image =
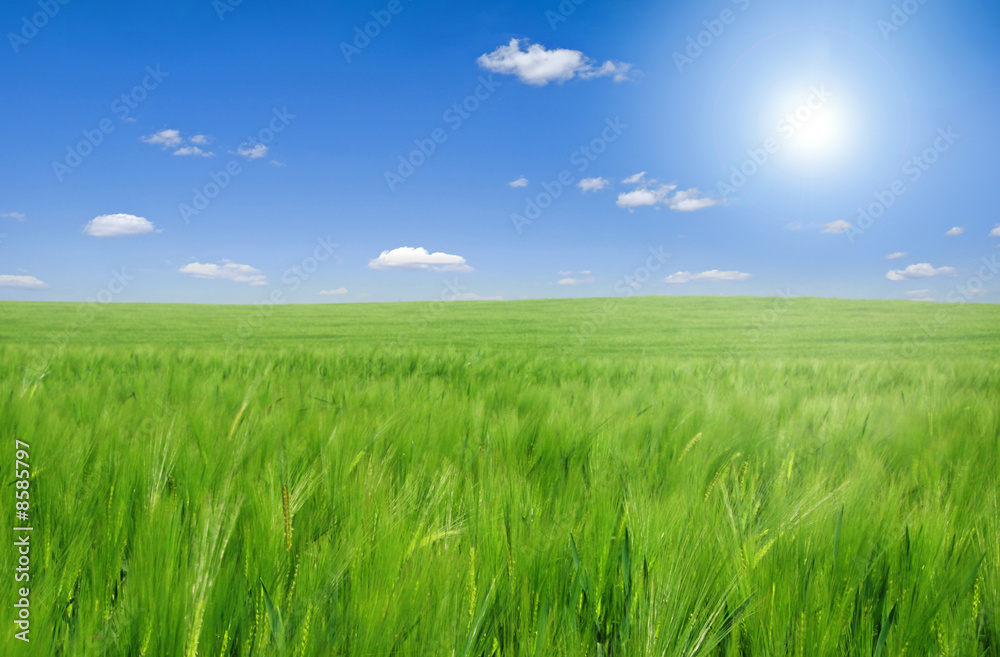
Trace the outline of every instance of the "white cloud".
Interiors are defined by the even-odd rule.
[[[997,224],[995,228],[990,232],[989,236],[992,237],[1000,237],[1000,224]]]
[[[892,281],[902,281],[933,277],[941,275],[948,276],[956,276],[957,270],[951,267],[945,267],[935,268],[931,265],[927,263],[909,265],[906,269],[900,270],[891,270],[886,274],[886,279]]]
[[[137,235],[153,232],[155,228],[154,224],[145,218],[132,215],[119,213],[119,214],[102,215],[93,219],[84,227],[83,232],[88,235],[96,237],[115,237]]]
[[[589,276],[585,278],[578,278],[568,277],[560,279],[555,283],[558,285],[581,285],[590,284],[594,283],[596,279],[592,276]]]
[[[587,79],[598,77],[612,76],[615,82],[622,82],[632,80],[633,65],[628,63],[607,61],[598,68],[594,68],[580,72],[580,78]]]
[[[181,134],[179,130],[173,129],[165,129],[150,135],[139,138],[142,142],[162,147],[164,149],[174,149],[174,155],[181,156],[189,156],[212,157],[214,153],[206,151],[199,147],[211,143],[212,138],[206,135],[198,134],[186,139]]]
[[[193,262],[183,266],[177,271],[202,279],[223,280],[250,284],[252,286],[267,286],[266,277],[261,271],[248,265],[238,264],[228,260],[222,260],[221,264]]]
[[[890,260],[898,259],[903,258],[908,256],[910,254],[907,252],[895,252],[887,255],[885,259]]]
[[[333,296],[348,295],[348,289],[342,287],[337,289],[320,291],[319,295],[329,296]]]
[[[578,186],[583,193],[601,191],[607,188],[610,183],[608,180],[602,177],[583,178],[578,184]]]
[[[277,160],[272,160],[269,162],[274,166],[280,168],[286,168],[287,166],[288,165],[284,163]]]
[[[851,223],[844,220],[838,220],[832,222],[826,223],[822,231],[823,233],[832,234],[843,234],[853,227]]]
[[[514,38],[508,44],[478,58],[477,63],[483,68],[494,73],[517,76],[521,81],[534,86],[544,86],[551,82],[561,83],[578,76],[583,79],[610,76],[617,82],[628,80],[632,68],[631,64],[608,61],[599,66],[595,66],[595,62],[579,51],[564,49],[555,49],[549,50],[538,44],[530,44],[525,40],[525,49],[521,50],[521,40]]]
[[[382,252],[379,257],[370,261],[368,267],[374,270],[401,269],[413,269],[428,270],[438,272],[457,272],[466,273],[474,271],[467,263],[464,257],[439,252],[435,253],[430,253],[424,248],[401,247],[396,249]]]
[[[652,189],[644,187],[629,192],[621,193],[618,198],[616,203],[618,207],[633,209],[637,207],[648,206],[653,206],[663,202],[667,199],[669,193],[675,189],[677,185],[661,185],[660,187]]]
[[[947,236],[957,236],[961,235],[966,231],[966,227],[953,227],[944,234]]]
[[[623,180],[622,182],[629,185],[638,184],[642,182],[647,172],[644,171],[633,175]]]
[[[508,185],[513,188],[521,188],[526,187],[529,183],[528,179],[522,176],[519,179],[509,182]]]
[[[236,153],[241,156],[249,160],[253,160],[262,158],[266,156],[268,152],[268,146],[259,143],[252,146],[245,144],[241,144],[237,149]]]
[[[16,212],[7,212],[9,213],[0,214],[0,217],[15,219],[16,221],[21,222],[27,217],[24,214]]]
[[[721,201],[703,197],[699,197],[699,191],[695,188],[679,191],[672,196],[669,194],[676,189],[676,185],[660,185],[656,187],[649,187],[657,181],[650,181],[641,187],[632,191],[620,194],[616,203],[618,207],[633,210],[638,207],[665,204],[673,211],[687,212],[699,210],[719,204]]]
[[[183,141],[178,130],[172,129],[165,129],[148,136],[141,137],[140,140],[147,144],[156,145],[166,148],[175,148],[181,146]]]
[[[664,282],[675,284],[681,284],[690,282],[707,281],[743,281],[751,278],[752,274],[736,271],[728,271],[710,270],[701,273],[695,274],[686,271],[678,272],[667,277]]]
[[[0,275],[0,287],[24,289],[47,289],[50,287],[42,281],[32,276]]]
[[[187,146],[179,149],[174,152],[174,155],[181,156],[191,156],[210,157],[215,154],[211,152],[206,152],[196,146]]]
[[[699,193],[696,187],[688,190],[678,192],[672,197],[667,202],[671,210],[684,212],[695,211],[719,204],[721,201],[703,197],[699,199]]]

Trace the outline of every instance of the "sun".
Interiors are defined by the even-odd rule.
[[[829,108],[824,108],[819,110],[797,130],[790,142],[791,149],[801,155],[815,157],[821,157],[836,149],[838,141],[842,136],[840,126],[835,112]]]
[[[832,159],[847,138],[845,120],[837,103],[830,97],[829,93],[819,90],[825,88],[813,86],[813,92],[800,104],[790,111],[784,112],[777,126],[791,155],[798,159],[806,159],[814,161]]]

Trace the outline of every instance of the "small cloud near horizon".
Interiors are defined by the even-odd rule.
[[[730,271],[711,270],[696,274],[686,271],[678,272],[667,277],[664,282],[671,284],[682,284],[690,282],[708,281],[712,282],[731,281],[745,281],[753,276],[748,273],[737,271]]]
[[[47,289],[50,287],[47,284],[33,276],[23,275],[0,275],[0,287],[33,290]]]
[[[908,266],[901,270],[890,270],[886,275],[887,280],[896,282],[940,276],[954,276],[958,274],[955,268],[946,266],[937,268],[928,263],[921,263]]]
[[[242,283],[247,283],[252,286],[267,286],[266,277],[260,270],[248,265],[235,263],[233,261],[224,259],[219,264],[194,262],[183,266],[177,271],[201,279],[221,280]]]
[[[374,270],[404,269],[425,270],[437,272],[448,272],[469,273],[474,271],[463,257],[440,252],[430,253],[423,247],[414,248],[404,247],[384,251],[376,258],[369,261],[368,268]]]

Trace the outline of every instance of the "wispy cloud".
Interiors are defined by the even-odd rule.
[[[222,280],[243,283],[247,283],[252,286],[267,286],[266,277],[260,270],[248,265],[235,263],[230,260],[222,260],[219,264],[194,262],[183,266],[177,271],[201,279]]]
[[[890,270],[886,275],[886,279],[890,281],[903,281],[940,276],[956,276],[957,270],[952,267],[942,267],[936,268],[926,262],[909,266],[902,270]]]
[[[266,156],[269,150],[267,145],[257,143],[252,145],[248,144],[242,144],[237,148],[236,153],[248,160],[254,160],[262,158]]]
[[[199,147],[209,144],[212,140],[208,135],[198,134],[186,139],[181,134],[178,129],[163,129],[151,135],[140,137],[140,141],[151,145],[158,146],[164,149],[174,149],[173,154],[179,156],[189,156],[212,157],[214,153],[206,151]]]
[[[592,276],[588,276],[583,278],[566,277],[561,279],[556,282],[557,285],[563,285],[567,286],[593,284],[596,280],[596,278]]]
[[[650,180],[642,183],[644,172],[631,177],[625,180],[641,184],[637,189],[619,194],[616,206],[633,211],[638,207],[664,205],[675,211],[686,212],[704,209],[721,203],[721,201],[701,196],[697,188],[679,191],[671,195],[678,186],[670,184],[658,184],[656,180]]]
[[[931,295],[931,291],[927,289],[921,289],[919,290],[913,290],[905,292],[904,294],[909,297],[913,300],[918,301],[933,301]]]
[[[529,183],[528,179],[522,176],[522,177],[508,183],[509,186],[513,188],[521,188],[526,187]]]
[[[903,258],[908,256],[910,254],[907,252],[896,252],[886,255],[885,259],[889,260],[893,260]]]
[[[320,295],[327,296],[340,296],[349,294],[347,288],[342,287],[337,289],[327,290],[323,290],[319,292]]]
[[[721,203],[721,201],[705,197],[700,197],[699,192],[696,188],[692,188],[685,191],[676,192],[667,202],[669,208],[674,211],[687,212],[701,210]]]
[[[15,219],[16,221],[21,222],[27,217],[24,214],[16,212],[9,212],[7,213],[0,214],[0,217]]]
[[[966,227],[953,227],[944,234],[947,236],[957,236],[961,235],[966,231]]]
[[[1000,224],[997,224],[995,228],[990,232],[989,236],[992,237],[1000,237]]]
[[[695,274],[687,271],[678,272],[669,276],[665,280],[666,283],[675,284],[682,284],[691,282],[708,281],[714,282],[729,281],[743,281],[752,277],[751,274],[738,271],[730,271],[711,270]]]
[[[451,272],[468,273],[474,271],[463,257],[440,252],[430,253],[424,248],[401,247],[391,250],[383,251],[379,256],[369,262],[368,267],[374,270],[405,269],[427,270],[437,272]]]
[[[203,151],[200,147],[194,146],[187,146],[176,150],[173,154],[176,156],[189,156],[210,157],[214,155],[213,153]]]
[[[155,231],[155,225],[145,218],[122,213],[99,216],[87,223],[82,231],[86,234],[95,237],[116,237],[146,234]]]
[[[448,301],[503,301],[503,296],[490,296],[484,297],[474,293],[455,293],[457,294],[446,295],[444,298]]]
[[[21,275],[0,275],[0,287],[23,289],[49,289],[48,285],[33,276]]]
[[[854,226],[850,222],[843,220],[839,220],[827,223],[826,223],[821,233],[832,234],[844,234]]]
[[[588,79],[598,77],[610,76],[617,82],[629,80],[634,66],[626,63],[609,61],[599,65],[579,51],[564,49],[554,49],[550,50],[539,44],[529,44],[527,40],[523,40],[524,48],[522,50],[522,40],[514,38],[507,45],[501,46],[491,53],[484,54],[477,59],[479,66],[493,73],[516,76],[524,83],[536,86],[544,86],[552,82],[562,83],[574,78]]]

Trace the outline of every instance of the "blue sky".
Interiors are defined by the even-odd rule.
[[[985,1],[821,1],[609,2],[600,0],[458,3],[411,0],[324,3],[247,0],[180,0],[159,4],[75,0],[9,0],[0,9],[0,77],[5,146],[0,165],[0,299],[127,302],[288,303],[651,295],[791,295],[1000,302],[1000,218],[993,195],[1000,138],[1000,5]]]

